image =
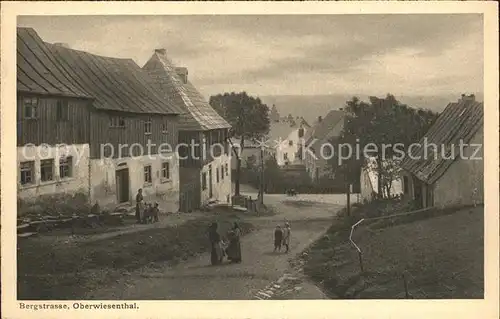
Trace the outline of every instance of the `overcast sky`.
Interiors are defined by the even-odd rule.
[[[18,25],[33,27],[46,42],[66,42],[70,47],[105,56],[132,58],[142,67],[156,48],[164,48],[176,65],[188,67],[191,81],[206,95],[230,91],[246,91],[254,95],[370,94],[383,95],[388,92],[398,95],[440,95],[483,91],[483,49],[482,16],[477,14],[445,15],[303,15],[215,16],[110,16],[20,17]]]

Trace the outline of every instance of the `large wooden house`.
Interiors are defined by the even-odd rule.
[[[142,187],[146,200],[161,200],[167,211],[177,210],[179,193],[178,160],[175,152],[178,136],[178,114],[182,111],[155,89],[149,76],[133,60],[104,57],[54,44],[43,42],[34,30],[29,28],[18,28],[17,35],[18,148],[19,177],[18,196],[25,199],[35,198],[39,195],[46,194],[83,192],[94,202],[98,202],[102,206],[133,202],[137,190]],[[159,148],[162,143],[168,143],[168,147]],[[59,144],[65,144],[62,152]]]
[[[176,67],[167,56],[165,49],[157,49],[143,67],[155,81],[158,89],[163,92],[163,97],[173,103],[182,107],[184,112],[180,115],[178,144],[184,146],[179,148],[180,178],[181,187],[180,194],[180,211],[194,210],[211,201],[217,201],[223,203],[229,203],[231,199],[231,177],[229,144],[227,139],[230,126],[209,104],[188,79],[188,69],[184,67]]]

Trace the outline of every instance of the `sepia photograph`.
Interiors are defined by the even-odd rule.
[[[16,134],[15,181],[2,179],[2,190],[16,186],[15,288],[20,309],[32,309],[34,301],[81,301],[68,304],[70,309],[90,309],[83,301],[116,301],[113,310],[138,310],[140,301],[225,300],[485,300],[485,187],[485,135],[485,22],[483,13],[385,13],[359,14],[294,14],[18,15],[16,19],[15,66],[16,131],[8,132],[11,141]]]

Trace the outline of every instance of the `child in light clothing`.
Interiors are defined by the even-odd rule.
[[[288,222],[286,222],[283,231],[283,246],[284,244],[286,251],[284,252],[288,253],[289,251],[290,239],[291,235],[291,231],[290,226]]]

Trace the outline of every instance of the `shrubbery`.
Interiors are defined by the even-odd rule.
[[[264,174],[265,184],[265,192],[272,194],[280,193],[281,194],[285,193],[287,189],[294,188],[298,193],[315,194],[334,194],[345,193],[345,187],[341,181],[325,177],[316,182],[313,182],[305,170],[303,171],[289,171],[285,169],[281,169],[273,158],[271,158],[266,161]],[[250,166],[250,167],[241,169],[241,182],[251,185],[256,188],[259,188],[260,180],[260,171],[258,167]]]
[[[63,214],[64,215],[83,215],[88,214],[91,210],[91,205],[89,204],[88,197],[85,193],[80,192],[72,194],[65,194],[43,195],[39,196],[33,201],[18,199],[17,203],[18,211],[18,216],[45,215],[51,216]]]

